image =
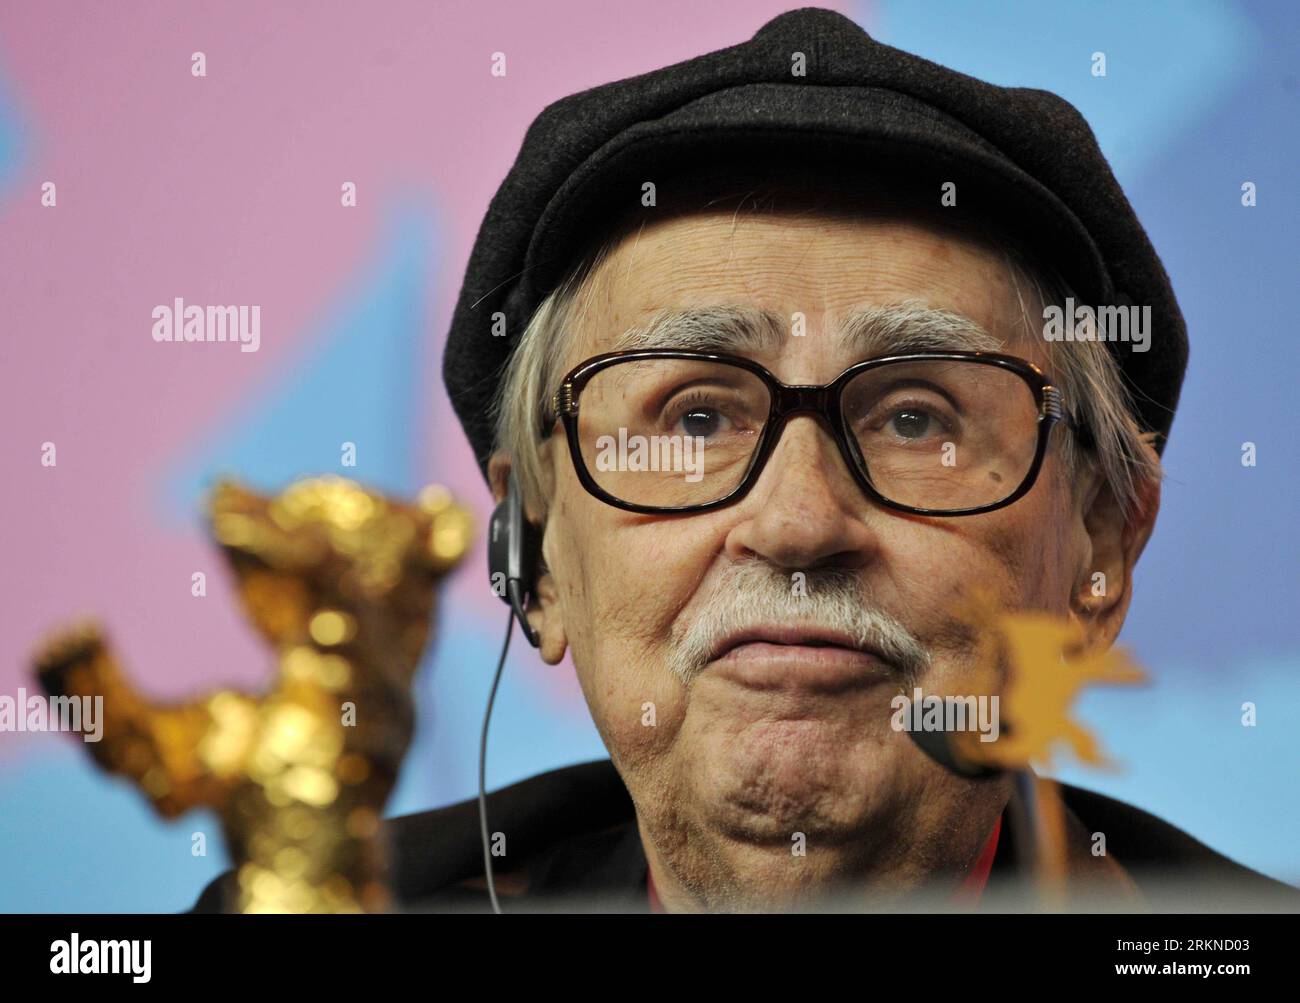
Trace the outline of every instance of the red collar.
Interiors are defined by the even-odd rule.
[[[646,883],[649,902],[649,906],[651,913],[666,913],[667,911],[663,906],[656,892],[649,867],[647,867],[646,876]]]
[[[972,906],[977,904],[986,885],[996,853],[1001,829],[1001,816],[999,816],[989,838],[975,863],[954,894],[953,901]],[[646,883],[650,912],[655,913],[664,913],[668,911],[663,906],[658,896],[648,867],[647,866]]]
[[[975,863],[954,894],[953,901],[962,902],[971,906],[977,904],[986,885],[995,858],[999,840],[1002,819],[1000,814],[989,838]]]

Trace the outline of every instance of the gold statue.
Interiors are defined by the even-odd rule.
[[[1009,672],[1002,701],[1003,733],[999,740],[981,748],[968,734],[957,735],[958,755],[985,765],[1013,771],[1019,794],[1019,820],[1013,811],[1013,827],[1020,829],[1019,842],[1026,849],[1042,905],[1055,911],[1065,908],[1067,890],[1067,853],[1065,843],[1065,810],[1058,783],[1031,770],[1032,761],[1049,765],[1055,744],[1067,743],[1082,762],[1095,766],[1114,766],[1101,753],[1093,734],[1070,714],[1078,692],[1091,683],[1130,685],[1144,682],[1147,677],[1122,647],[1088,652],[1081,624],[1042,613],[998,611],[986,595],[976,595],[971,602],[976,621],[985,629],[986,642],[1004,651]]]
[[[1065,810],[1057,782],[1032,770],[1032,763],[1049,764],[1056,744],[1067,743],[1081,761],[1093,766],[1115,766],[1103,756],[1092,733],[1071,714],[1074,700],[1085,687],[1095,683],[1129,685],[1145,682],[1146,675],[1123,648],[1088,651],[1081,624],[1040,612],[1003,610],[989,591],[976,588],[958,613],[978,637],[974,667],[967,680],[974,694],[999,698],[1000,734],[996,741],[985,743],[975,731],[956,731],[936,737],[913,733],[912,738],[941,765],[966,777],[1005,771],[1011,775],[1016,793],[1009,806],[1010,820],[1023,870],[1032,878],[1040,906],[1059,911],[1066,903],[1067,851],[1065,843]]]
[[[233,569],[243,606],[277,656],[277,673],[270,691],[258,697],[225,689],[181,705],[159,706],[142,697],[126,678],[94,623],[57,634],[38,653],[35,665],[50,696],[104,696],[104,738],[90,747],[101,767],[135,780],[165,818],[203,805],[219,813],[238,879],[238,901],[225,904],[229,911],[302,913],[379,912],[390,906],[377,827],[415,728],[410,683],[428,639],[437,585],[462,559],[473,533],[469,516],[441,486],[425,488],[415,505],[400,504],[336,475],[296,482],[277,497],[265,498],[226,480],[216,486],[209,504],[211,530]]]
[[[992,744],[982,744],[972,732],[953,735],[957,756],[970,763],[1001,768],[1028,768],[1032,761],[1050,765],[1054,745],[1066,742],[1082,762],[1095,766],[1109,766],[1090,731],[1070,715],[1073,703],[1082,688],[1094,683],[1128,685],[1144,682],[1147,678],[1125,649],[1118,647],[1100,651],[1085,651],[1082,625],[1044,613],[1000,610],[986,593],[977,591],[967,603],[966,613],[981,638],[978,673],[986,685],[1004,655],[1008,673],[1001,699],[1002,736]]]

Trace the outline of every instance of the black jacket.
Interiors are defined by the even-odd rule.
[[[628,792],[609,759],[550,771],[487,795],[490,829],[509,833],[508,856],[493,865],[502,911],[586,911],[649,912],[646,885],[647,865]],[[1300,911],[1300,891],[1239,865],[1162,820],[1114,799],[1062,784],[1073,858],[1087,869],[1091,833],[1106,833],[1107,854],[1139,892],[1131,907],[1175,911]],[[446,807],[383,821],[383,831],[392,865],[390,883],[399,909],[410,912],[488,912],[477,798]],[[989,881],[989,891],[1014,878],[1015,846],[1004,825]],[[234,880],[229,870],[207,885],[190,912],[219,912],[223,892]],[[1183,897],[1168,898],[1168,880],[1178,881]]]

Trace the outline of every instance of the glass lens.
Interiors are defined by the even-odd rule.
[[[739,367],[698,359],[634,359],[616,363],[596,373],[582,390],[578,403],[578,435],[583,463],[593,479],[606,493],[631,504],[670,508],[706,504],[724,498],[740,485],[751,463],[771,406],[770,395],[761,378]]]
[[[842,403],[844,423],[858,449],[871,483],[888,500],[918,508],[953,511],[995,504],[1014,494],[1028,475],[1036,453],[1038,409],[1032,389],[1020,376],[999,366],[970,361],[922,360],[888,364],[859,374],[845,388]]]

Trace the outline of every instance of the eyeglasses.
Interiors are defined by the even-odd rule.
[[[737,502],[755,485],[790,416],[810,412],[829,430],[857,483],[868,497],[894,510],[933,516],[974,515],[1007,506],[1029,492],[1040,470],[1053,426],[1064,419],[1062,395],[1041,370],[1025,359],[983,352],[924,352],[877,358],[856,363],[826,386],[786,385],[750,358],[694,351],[642,349],[594,356],[567,373],[541,422],[544,439],[562,419],[576,472],[586,491],[614,507],[638,513],[703,512]]]

